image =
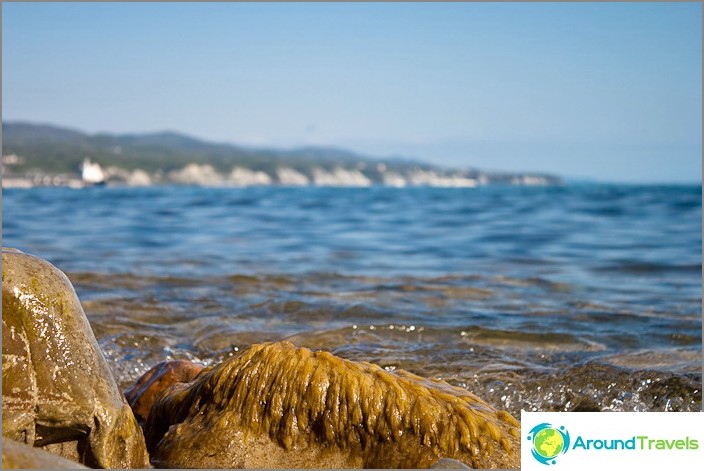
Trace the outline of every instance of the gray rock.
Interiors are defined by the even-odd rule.
[[[431,466],[431,469],[471,469],[470,467],[463,463],[455,459],[445,458],[440,458],[436,463]]]

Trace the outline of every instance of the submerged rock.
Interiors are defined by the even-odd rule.
[[[358,468],[428,468],[442,458],[453,458],[476,468],[507,468],[519,466],[519,424],[510,414],[496,410],[470,392],[439,381],[428,380],[403,371],[391,373],[373,364],[347,361],[326,352],[315,352],[284,342],[255,345],[198,376],[191,384],[177,384],[160,396],[152,408],[145,427],[145,433],[154,464],[165,467],[244,468]]]
[[[142,432],[129,406],[120,392],[99,347],[71,283],[61,271],[42,259],[14,250],[2,250],[2,436],[46,449],[87,465],[110,468],[146,467],[149,463]]]
[[[199,372],[205,367],[187,360],[162,361],[153,367],[140,377],[135,384],[125,391],[125,396],[133,411],[136,417],[140,421],[145,421],[154,402],[164,390],[176,383],[187,383],[192,381]]]
[[[76,462],[68,460],[62,457],[25,444],[12,440],[2,439],[2,469],[88,469],[88,468]]]

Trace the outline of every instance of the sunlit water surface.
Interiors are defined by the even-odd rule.
[[[217,362],[254,342],[287,338],[298,345],[329,350],[345,358],[376,362],[389,370],[404,369],[467,387],[495,405],[516,414],[523,410],[701,410],[701,219],[701,186],[570,185],[562,187],[486,187],[473,189],[393,188],[190,188],[178,187],[3,190],[3,244],[46,258],[70,275],[100,344],[122,388],[163,359],[188,358],[206,363]]]

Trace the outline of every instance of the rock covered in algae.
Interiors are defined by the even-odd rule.
[[[2,436],[45,449],[90,466],[113,468],[147,467],[149,463],[142,431],[113,378],[70,281],[61,271],[42,259],[14,250],[2,250]]]
[[[506,468],[519,466],[518,423],[509,413],[498,411],[471,393],[443,382],[427,380],[404,371],[391,373],[373,364],[347,361],[326,352],[315,352],[283,342],[255,345],[198,376],[191,384],[176,384],[160,396],[152,408],[144,430],[154,465],[168,467],[285,468],[427,468],[442,458],[453,458],[476,468]]]
[[[158,396],[167,388],[176,383],[189,383],[205,366],[186,360],[174,360],[172,361],[164,361],[154,366],[138,379],[135,384],[125,391],[125,396],[133,411],[136,417],[139,421],[143,421],[148,417],[150,409]]]
[[[2,469],[89,469],[76,462],[68,460],[62,457],[14,440],[2,439]]]

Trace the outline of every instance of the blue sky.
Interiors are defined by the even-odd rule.
[[[67,126],[91,132],[138,132],[174,130],[208,140],[266,146],[334,145],[376,156],[404,155],[447,166],[520,171],[546,171],[568,176],[632,182],[701,182],[702,132],[702,3],[443,3],[328,3],[324,4],[160,3],[6,3],[2,5],[3,120],[23,120]]]

